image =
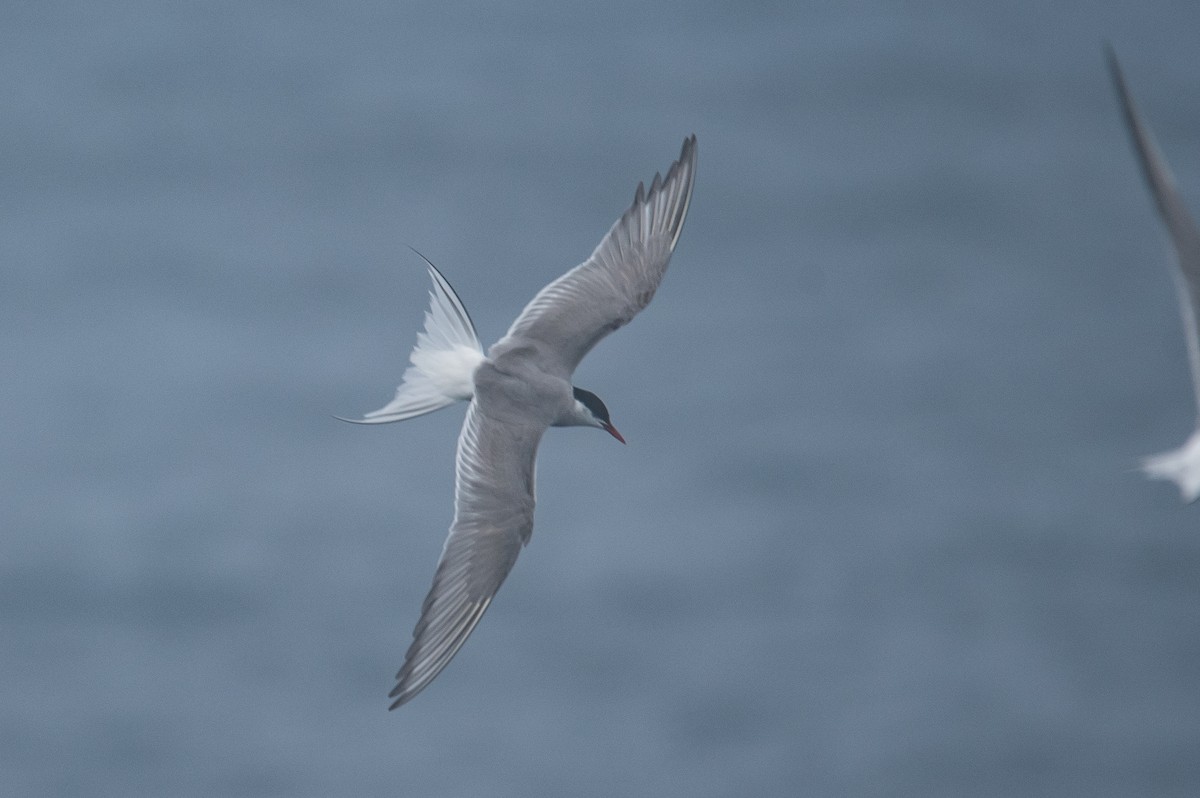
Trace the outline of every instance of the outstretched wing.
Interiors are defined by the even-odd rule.
[[[470,404],[459,439],[457,452],[455,517],[420,617],[390,697],[395,699],[390,710],[407,702],[431,682],[451,660],[478,623],[530,537],[534,510],[534,470],[537,447],[545,427],[495,422],[480,412],[477,400]]]
[[[1200,408],[1200,344],[1197,315],[1200,310],[1200,234],[1175,185],[1170,169],[1158,148],[1150,131],[1139,115],[1114,53],[1110,48],[1107,53],[1109,65],[1128,127],[1146,179],[1158,210],[1168,232],[1177,257],[1179,293],[1184,320],[1189,359],[1198,406]]]
[[[651,301],[662,279],[682,229],[690,201],[696,168],[696,140],[694,135],[684,141],[679,159],[672,165],[663,179],[657,173],[648,191],[639,183],[632,205],[613,226],[588,259],[542,289],[525,308],[496,347],[534,343],[541,370],[567,379],[590,349],[606,335],[627,323]]]

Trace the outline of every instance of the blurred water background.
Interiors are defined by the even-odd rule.
[[[1110,39],[1186,194],[1200,210],[1200,5],[1192,3],[535,3],[271,2],[177,3],[8,2],[0,12],[0,425],[0,794],[15,796],[795,796],[1193,796],[1200,790],[1200,510],[1133,471],[1139,457],[1183,443],[1195,414],[1166,248],[1117,111],[1101,50]],[[489,344],[539,287],[587,255],[644,180],[668,166],[689,132],[699,136],[699,175],[690,216],[666,282],[650,310],[587,358],[575,380],[604,397],[630,446],[590,430],[552,430],[541,448],[536,533],[485,620],[447,672],[408,707],[384,710],[451,516],[453,451],[462,409],[379,429],[333,421],[383,405],[397,383],[427,300],[420,248],[456,285]]]

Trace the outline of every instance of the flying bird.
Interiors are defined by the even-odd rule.
[[[423,327],[393,400],[355,423],[382,424],[413,418],[464,400],[469,403],[457,444],[454,518],[394,689],[389,694],[392,710],[411,700],[445,668],[475,628],[531,536],[535,501],[535,458],[540,439],[549,426],[579,426],[600,428],[624,443],[604,403],[594,393],[572,385],[572,375],[582,358],[605,336],[626,324],[650,302],[663,278],[687,215],[696,171],[696,138],[685,139],[680,155],[663,178],[657,173],[647,191],[639,182],[631,207],[616,221],[588,259],[544,287],[521,312],[507,332],[485,355],[467,310],[447,279],[426,259],[433,285]]]
[[[1200,310],[1200,234],[1177,189],[1172,174],[1149,129],[1139,115],[1114,52],[1110,47],[1107,51],[1108,63],[1124,115],[1144,176],[1171,241],[1177,268],[1173,271],[1182,313],[1191,374],[1198,407],[1197,426],[1183,446],[1175,450],[1144,458],[1141,467],[1148,477],[1172,481],[1178,486],[1184,501],[1193,503],[1200,495],[1200,340],[1198,336],[1198,314]]]

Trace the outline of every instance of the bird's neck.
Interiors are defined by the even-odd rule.
[[[560,414],[553,423],[552,426],[564,427],[573,426],[582,426],[595,427],[596,423],[592,414],[584,405],[577,400],[573,399],[566,410]]]

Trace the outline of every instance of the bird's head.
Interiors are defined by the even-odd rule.
[[[574,425],[596,427],[604,430],[624,444],[625,440],[612,423],[607,407],[597,395],[584,389],[573,387],[573,392],[575,401],[572,421]]]

